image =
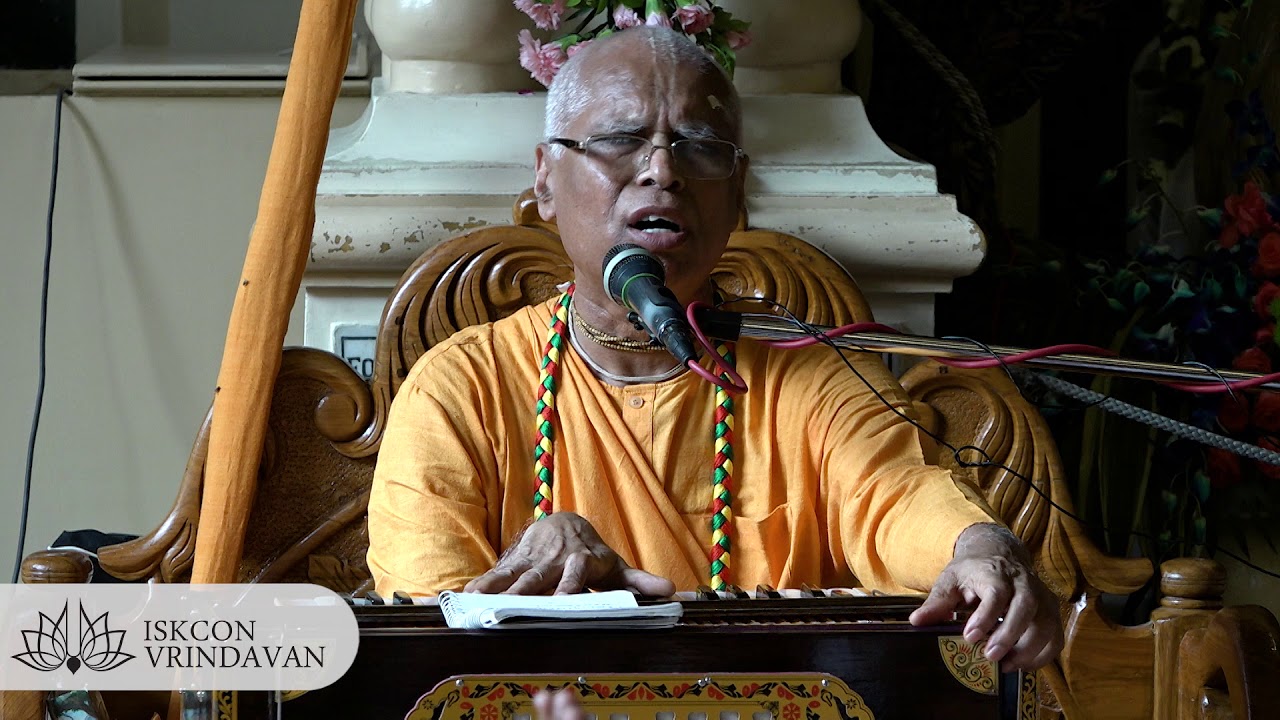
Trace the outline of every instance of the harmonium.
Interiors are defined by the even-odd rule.
[[[218,699],[237,718],[362,718],[420,720],[537,720],[531,698],[541,690],[573,689],[588,720],[880,720],[902,718],[994,719],[1017,720],[1036,717],[1035,676],[1002,672],[962,637],[962,619],[941,627],[915,628],[907,620],[923,598],[873,595],[859,591],[806,589],[780,592],[765,588],[750,593],[735,591],[678,594],[684,612],[676,627],[660,629],[560,629],[460,630],[447,627],[439,607],[398,593],[387,601],[375,595],[352,600],[361,635],[355,663],[338,682],[320,690],[274,697],[248,693]]]

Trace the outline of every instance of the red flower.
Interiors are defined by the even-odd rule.
[[[1280,480],[1280,466],[1272,465],[1268,463],[1259,462],[1255,462],[1257,468],[1262,475],[1273,480]],[[1280,444],[1277,444],[1271,437],[1262,437],[1257,444],[1263,448],[1275,452],[1280,452]]]
[[[1250,422],[1250,410],[1248,398],[1240,393],[1234,397],[1228,396],[1223,397],[1218,410],[1218,420],[1222,427],[1230,433],[1237,434],[1246,430]]]
[[[1225,214],[1228,219],[1219,238],[1219,244],[1226,249],[1236,245],[1240,236],[1250,236],[1274,226],[1267,210],[1266,202],[1257,184],[1251,181],[1246,183],[1243,194],[1228,197],[1225,201]]]
[[[505,688],[499,687],[487,696],[489,700],[495,700],[501,698],[505,696]]]
[[[1280,287],[1270,282],[1266,282],[1260,288],[1254,300],[1255,310],[1260,318],[1267,319],[1272,318],[1271,307],[1272,302],[1278,297],[1280,297]]]
[[[1234,359],[1232,365],[1233,369],[1261,374],[1270,373],[1272,368],[1271,361],[1267,353],[1260,348],[1254,347],[1246,350]]]
[[[1258,346],[1266,346],[1272,344],[1275,339],[1274,333],[1275,329],[1275,321],[1268,323],[1266,327],[1259,328],[1255,333],[1255,341]]]
[[[1231,487],[1239,483],[1241,478],[1241,468],[1239,456],[1226,450],[1212,448],[1207,451],[1207,469],[1210,480],[1211,487],[1215,489],[1223,489]]]
[[[1252,418],[1255,426],[1264,431],[1270,433],[1280,432],[1280,394],[1273,392],[1260,393],[1255,403]]]
[[[784,706],[782,716],[784,720],[798,720],[801,714],[799,706],[794,703],[789,703]]]
[[[1263,236],[1259,243],[1258,256],[1254,266],[1255,271],[1266,277],[1273,277],[1280,273],[1280,232],[1272,231]]]
[[[495,705],[491,704],[487,704],[482,708],[479,716],[481,720],[497,720],[498,716],[498,711]]]

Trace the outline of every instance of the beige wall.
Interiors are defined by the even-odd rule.
[[[74,96],[65,103],[49,304],[47,387],[36,456],[27,550],[46,545],[63,529],[89,528],[136,533],[147,531],[168,512],[194,436],[207,409],[220,358],[237,275],[242,264],[276,120],[279,98],[101,98]],[[25,453],[36,388],[38,316],[54,97],[0,97],[0,337],[6,346],[0,356],[0,581],[8,581],[16,548]],[[334,124],[350,124],[365,106],[366,98],[341,98]],[[301,344],[301,318],[290,326],[289,342]]]

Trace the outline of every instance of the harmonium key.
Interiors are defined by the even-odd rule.
[[[914,628],[907,620],[923,596],[891,596],[854,589],[758,587],[751,591],[733,587],[678,594],[684,614],[676,628],[641,630],[598,627],[570,630],[527,629],[471,631],[448,628],[434,598],[368,594],[350,601],[360,628],[360,644],[354,664],[336,684],[292,697],[280,705],[280,720],[322,717],[405,718],[409,720],[534,720],[531,695],[543,689],[570,688],[578,695],[589,720],[714,720],[841,720],[897,718],[1013,719],[1033,716],[1036,677],[1002,673],[963,638],[960,619],[940,627]],[[242,719],[256,717],[252,694],[242,693]]]

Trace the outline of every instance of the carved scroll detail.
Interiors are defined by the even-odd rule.
[[[970,643],[959,637],[939,637],[938,642],[940,654],[945,665],[955,679],[971,691],[986,695],[995,695],[997,691],[995,664],[983,656],[982,651],[985,643],[976,644]]]
[[[1096,548],[1077,521],[1060,512],[1054,512],[1046,498],[1070,512],[1073,506],[1062,464],[1049,429],[1036,409],[1024,400],[1014,383],[1000,370],[957,371],[929,361],[911,369],[901,380],[913,400],[931,406],[935,420],[942,425],[936,431],[955,448],[970,445],[983,449],[995,465],[1005,465],[1031,481],[1031,485],[1001,467],[961,467],[947,450],[938,453],[938,463],[952,470],[953,474],[980,491],[1000,518],[1023,540],[1035,559],[1042,578],[1061,599],[1072,599],[1087,587],[1124,595],[1139,589],[1154,572],[1146,558],[1109,558]],[[981,459],[971,451],[965,461]]]

